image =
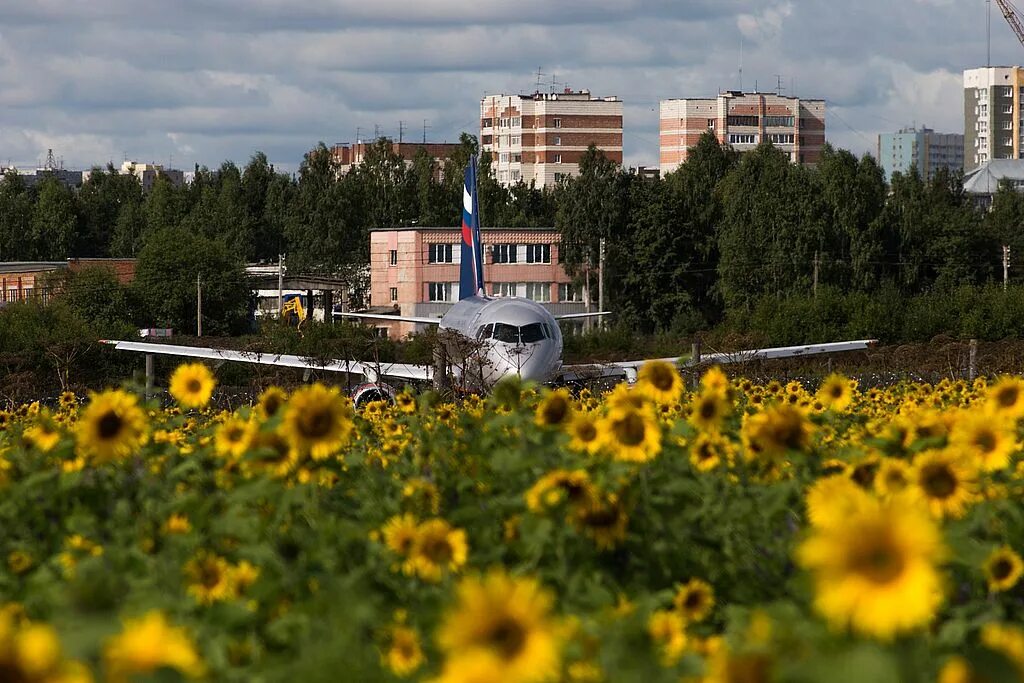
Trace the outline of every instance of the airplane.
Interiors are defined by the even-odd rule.
[[[512,296],[489,297],[484,290],[483,248],[480,231],[475,158],[471,158],[465,171],[463,199],[462,254],[460,277],[460,299],[440,318],[362,313],[334,313],[336,317],[438,325],[441,335],[440,362],[434,366],[343,360],[320,363],[297,356],[264,354],[128,341],[106,341],[121,350],[223,361],[239,361],[316,370],[344,372],[363,376],[365,380],[351,394],[357,407],[371,400],[389,400],[395,397],[394,382],[457,381],[465,391],[487,391],[503,378],[515,375],[526,381],[560,384],[612,377],[635,383],[638,368],[649,359],[598,364],[567,366],[562,362],[563,340],[558,321],[605,316],[609,312],[591,312],[556,316],[534,300]],[[737,359],[776,358],[865,349],[874,344],[874,340],[752,350],[735,354],[716,354],[702,358],[707,362],[730,362]],[[678,364],[689,360],[684,357],[658,359]],[[443,379],[436,369],[447,368]],[[147,371],[147,385],[152,382]]]

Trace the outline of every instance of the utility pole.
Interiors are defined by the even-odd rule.
[[[819,273],[819,252],[815,250],[813,265],[813,274],[812,295],[816,297],[818,285]]]
[[[284,255],[279,253],[278,291],[278,316],[281,317],[283,313],[283,273]]]
[[[202,304],[201,281],[201,276],[197,273],[197,337],[202,337]]]
[[[602,237],[599,242],[598,286],[599,312],[604,312],[604,271],[606,251],[606,241]],[[603,318],[599,320],[599,327],[603,327]]]
[[[404,128],[405,130],[404,122],[400,120],[399,123],[399,144],[402,144],[404,137]]]
[[[1003,281],[1003,290],[1006,291],[1008,282],[1008,274],[1010,251],[1010,245],[1003,245],[1002,250]]]
[[[423,130],[422,143],[425,145],[427,142],[427,131],[429,127],[428,123],[428,119],[423,119]]]

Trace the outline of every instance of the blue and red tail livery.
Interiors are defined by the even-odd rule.
[[[472,156],[465,172],[465,179],[463,199],[461,264],[460,277],[460,299],[484,294],[483,264],[476,177],[476,159]]]

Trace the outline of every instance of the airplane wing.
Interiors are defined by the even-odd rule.
[[[557,320],[562,320],[579,319],[593,317],[600,317],[610,315],[611,311],[606,311],[602,312],[598,312],[578,313],[552,316]]]
[[[359,313],[339,312],[335,312],[332,314],[337,317],[380,320],[382,321],[414,323],[419,324],[440,324],[442,318],[432,317],[400,316],[396,315]]]
[[[589,364],[563,366],[561,379],[568,381],[625,375],[628,381],[635,381],[636,372],[644,363],[655,360],[663,361],[683,366],[710,365],[817,355],[870,349],[878,340],[857,340],[796,346],[770,348],[702,354],[699,361],[688,356],[611,362],[598,364]]]
[[[362,361],[334,360],[324,363],[320,363],[308,358],[295,355],[264,353],[130,341],[101,340],[102,343],[111,345],[117,350],[220,361],[244,362],[302,369],[350,373],[362,375],[369,381],[376,381],[382,377],[391,377],[401,379],[419,381],[430,381],[434,372],[430,366],[409,364],[387,363],[375,363]]]

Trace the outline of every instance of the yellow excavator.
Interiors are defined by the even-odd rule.
[[[293,295],[282,304],[281,317],[290,324],[295,323],[298,327],[306,319],[307,313],[305,308],[302,303],[301,295]]]

